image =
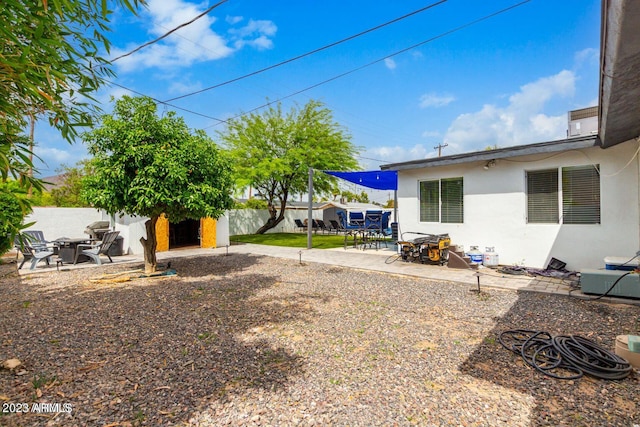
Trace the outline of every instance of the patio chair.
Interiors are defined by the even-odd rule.
[[[381,242],[385,243],[385,247],[388,247],[388,237],[393,235],[393,231],[392,228],[389,223],[389,222],[391,214],[390,210],[382,213],[382,222],[381,231],[382,237]]]
[[[308,228],[307,227],[300,219],[294,219],[296,226],[299,230],[300,231],[304,231]]]
[[[316,225],[318,229],[322,231],[323,235],[326,232],[330,234],[331,232],[330,228],[329,228],[323,220],[317,219],[318,220],[314,220]]]
[[[347,220],[347,216],[346,212],[342,211],[336,211],[342,229],[346,231],[355,230],[357,230],[362,228],[361,226],[352,224]]]
[[[18,269],[21,269],[27,260],[31,260],[30,270],[35,270],[37,263],[42,260],[45,260],[46,264],[50,266],[50,259],[54,254],[53,248],[47,246],[36,242],[35,246],[30,242],[31,238],[27,237],[22,238],[16,237],[14,241],[15,248],[24,256]]]
[[[331,225],[331,230],[335,230],[336,232],[336,234],[346,231],[340,224],[338,221],[334,220],[329,220],[329,221]]]
[[[23,232],[23,233],[29,241],[29,245],[34,248],[38,248],[45,249],[49,247],[51,243],[45,239],[43,231],[39,230],[27,230]]]
[[[96,262],[97,265],[101,265],[100,255],[106,255],[111,262],[113,262],[109,254],[109,250],[119,234],[119,231],[109,231],[104,234],[102,241],[91,244],[78,244],[77,247],[74,262],[76,264],[80,255],[85,255]]]
[[[364,214],[361,212],[354,211],[349,213],[349,225],[359,226],[360,227],[364,227],[365,219]]]

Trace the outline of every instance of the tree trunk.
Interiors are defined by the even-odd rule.
[[[140,240],[144,250],[144,254],[145,274],[150,274],[156,272],[157,268],[156,249],[157,240],[156,239],[156,224],[159,216],[154,216],[145,222],[146,234],[147,238],[141,237]]]
[[[281,202],[280,212],[278,214],[278,210],[272,205],[269,205],[268,208],[270,216],[266,223],[256,231],[256,234],[263,234],[270,229],[275,228],[278,224],[284,220],[284,216],[286,203],[286,200]]]

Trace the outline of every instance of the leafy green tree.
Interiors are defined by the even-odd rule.
[[[163,118],[158,118],[156,105],[150,98],[125,96],[116,102],[113,114],[103,116],[101,126],[83,135],[93,157],[91,161],[92,173],[83,178],[83,195],[95,207],[105,209],[109,214],[123,213],[150,218],[145,222],[146,236],[140,240],[144,248],[145,272],[150,273],[156,270],[156,222],[163,213],[173,222],[204,217],[218,218],[234,204],[231,196],[233,185],[231,164],[229,159],[203,131],[191,132],[182,118],[176,117],[174,112],[165,113]]]
[[[72,167],[64,165],[56,171],[62,175],[61,183],[56,187],[51,190],[51,198],[55,206],[66,207],[87,207],[89,204],[82,194],[82,178],[89,173],[90,164],[88,160],[82,160]]]
[[[341,194],[342,198],[349,202],[369,203],[369,198],[368,194],[364,191],[363,191],[359,194],[354,193],[349,191],[343,191]]]
[[[146,4],[145,0],[4,0],[0,12],[0,62],[2,66],[2,78],[0,82],[0,110],[3,114],[2,133],[9,135],[19,134],[25,127],[29,119],[43,113],[47,114],[51,125],[60,130],[63,137],[72,140],[77,134],[76,127],[91,124],[91,94],[103,84],[105,79],[113,76],[109,61],[101,56],[101,50],[109,51],[110,43],[107,37],[112,6],[122,6],[135,13],[139,4]]]
[[[308,182],[308,169],[313,168],[317,170],[354,170],[358,165],[355,157],[357,151],[350,141],[350,135],[337,123],[333,119],[331,111],[320,102],[311,100],[302,108],[292,108],[288,114],[283,114],[280,103],[277,107],[272,107],[260,114],[248,114],[234,120],[229,120],[226,131],[220,133],[220,137],[230,150],[236,166],[236,182],[239,187],[252,187],[260,197],[266,201],[270,216],[265,224],[255,232],[261,234],[278,225],[284,218],[285,207],[290,196],[307,192]],[[331,185],[336,180],[325,174],[314,174],[314,192],[330,194]]]
[[[13,178],[19,186],[0,186],[0,193],[18,191],[12,196],[24,212],[30,209],[29,199],[21,196],[23,192],[42,191],[42,182],[33,176],[33,140],[23,136],[25,128],[39,117],[46,116],[50,124],[59,130],[64,138],[72,142],[77,134],[77,127],[89,125],[95,110],[91,94],[104,83],[105,79],[113,76],[109,61],[101,56],[101,51],[109,51],[110,44],[107,35],[112,6],[123,7],[134,13],[146,0],[3,0],[0,9],[0,183],[6,183],[9,178]],[[18,230],[21,224],[12,224],[11,230]]]
[[[6,252],[11,246],[15,237],[22,230],[30,225],[23,224],[24,217],[31,212],[31,204],[27,195],[28,189],[42,190],[42,184],[29,176],[29,139],[23,136],[10,136],[0,134],[3,141],[0,146],[0,254]]]

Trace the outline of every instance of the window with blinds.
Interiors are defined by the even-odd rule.
[[[558,182],[558,169],[548,169],[550,170],[531,171],[527,172],[527,223],[559,223]]]
[[[463,223],[463,182],[462,178],[453,178],[449,179],[441,179],[441,223]]]
[[[419,183],[420,187],[420,222],[439,222],[439,181],[435,180],[436,181],[422,181]]]
[[[527,172],[527,223],[600,224],[600,182],[598,170],[598,165],[586,165],[588,166],[565,167],[561,169],[561,181],[559,181],[558,169],[552,169]]]
[[[420,200],[420,222],[427,222],[458,223],[463,223],[463,178],[456,178],[427,181],[422,181],[419,184]]]
[[[568,167],[562,168],[562,222],[565,224],[600,224],[600,183],[598,169],[598,165],[587,165],[589,166]]]

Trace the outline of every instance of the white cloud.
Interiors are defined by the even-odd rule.
[[[598,49],[591,48],[587,48],[577,52],[574,56],[574,60],[577,66],[580,66],[586,63],[598,64],[600,60],[600,53]]]
[[[420,98],[419,104],[420,108],[436,107],[440,107],[445,106],[449,104],[454,101],[455,101],[455,97],[450,95],[438,95],[434,93],[429,93],[427,94],[423,94]]]
[[[391,70],[394,70],[397,66],[396,61],[391,58],[385,58],[384,61],[386,67]]]
[[[500,147],[518,145],[560,139],[565,137],[567,124],[566,113],[556,116],[547,115],[543,113],[544,106],[549,101],[558,97],[572,97],[575,91],[576,75],[570,71],[564,70],[555,75],[542,78],[536,81],[522,86],[519,91],[509,97],[509,104],[504,107],[488,104],[484,105],[480,111],[473,113],[462,114],[453,121],[445,135],[444,142],[449,144],[455,151],[465,152],[479,150],[496,145]]]
[[[234,40],[234,46],[238,49],[248,45],[261,49],[269,49],[273,47],[273,43],[270,37],[273,37],[277,31],[277,27],[272,21],[264,20],[255,20],[251,19],[245,26],[238,28],[233,28],[228,31]]]
[[[242,16],[227,16],[225,19],[226,22],[232,25],[234,25],[240,22],[244,19]]]
[[[181,28],[162,40],[144,48],[133,54],[118,60],[116,64],[121,72],[137,71],[141,69],[153,67],[163,68],[174,67],[187,67],[195,63],[220,59],[231,55],[235,50],[245,46],[251,46],[261,49],[272,48],[272,39],[278,28],[270,21],[259,21],[251,20],[244,27],[229,29],[229,40],[211,29],[217,19],[209,14],[186,26]],[[150,39],[154,39],[190,20],[204,11],[204,5],[190,3],[183,0],[149,0],[146,16],[141,16],[150,22]],[[120,49],[113,49],[111,57],[117,57],[132,50],[143,42],[138,41]],[[232,26],[242,22],[243,17],[227,17],[226,22]]]
[[[381,164],[395,163],[425,158],[432,155],[433,150],[428,150],[423,144],[417,144],[412,147],[408,148],[401,146],[388,146],[376,147],[367,149],[365,153],[362,153],[362,157],[366,158],[365,160],[361,160],[362,166],[366,169],[378,169]],[[371,159],[380,159],[378,160],[369,160]]]
[[[202,89],[202,85],[199,83],[187,83],[179,81],[172,81],[167,91],[171,94],[181,94],[194,92]]]
[[[441,133],[437,131],[424,131],[421,135],[421,136],[426,138],[435,137],[433,138],[441,137]]]

